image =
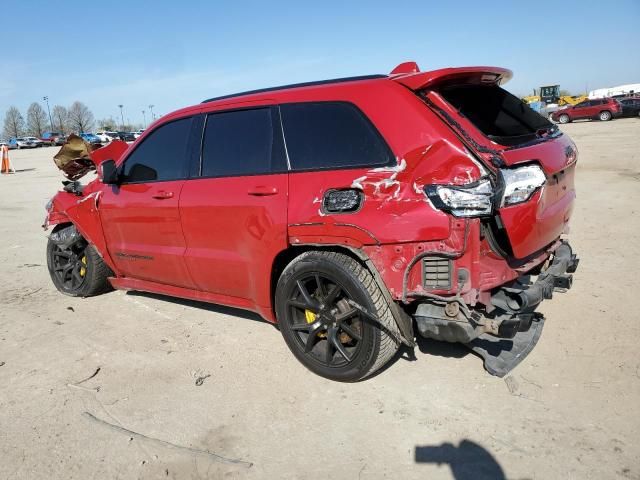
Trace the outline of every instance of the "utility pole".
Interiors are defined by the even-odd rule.
[[[153,109],[154,105],[150,105],[148,106],[151,113],[151,121],[152,123],[155,119],[153,112]]]
[[[120,104],[117,106],[120,108],[121,118],[121,127],[123,131],[124,129],[124,125],[123,110],[123,106],[124,105]]]
[[[50,127],[52,131],[54,128],[51,115],[50,109],[49,107],[48,96],[44,96],[43,99],[46,103],[50,122]]]
[[[146,114],[145,110],[142,110],[143,118],[143,128],[147,129],[146,128],[146,117],[145,112]]]

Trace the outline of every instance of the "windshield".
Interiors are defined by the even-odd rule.
[[[504,145],[512,145],[535,139],[539,130],[550,130],[558,128],[533,110],[521,100],[498,86],[478,85],[460,85],[456,86],[443,87],[439,92],[458,112],[466,117],[485,135],[492,140]]]

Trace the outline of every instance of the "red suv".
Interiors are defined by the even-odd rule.
[[[535,310],[542,300],[570,287],[577,260],[564,236],[574,204],[575,145],[567,135],[499,86],[512,77],[509,70],[492,67],[449,68],[420,73],[414,63],[399,65],[390,75],[365,76],[285,86],[215,98],[164,116],[130,146],[117,141],[90,154],[98,169],[98,179],[84,186],[57,193],[48,206],[46,226],[55,225],[47,246],[48,266],[54,285],[66,295],[91,296],[114,288],[151,292],[253,310],[269,321],[277,323],[291,352],[311,371],[334,380],[355,381],[370,376],[393,358],[401,344],[415,347],[415,329],[423,337],[465,344],[484,357],[486,369],[503,376],[535,346],[545,319]]]
[[[622,106],[616,99],[608,98],[598,99],[586,100],[573,106],[571,106],[556,111],[551,114],[552,119],[563,124],[568,123],[574,120],[585,119],[598,119],[602,121],[607,121],[622,115]]]

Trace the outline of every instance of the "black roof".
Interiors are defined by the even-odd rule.
[[[248,95],[268,92],[287,89],[338,83],[366,80],[385,78],[388,75],[378,74],[373,75],[357,76],[340,78],[317,81],[307,82],[266,88],[248,91],[232,94],[211,98],[203,101],[202,103],[206,103],[226,99]]]

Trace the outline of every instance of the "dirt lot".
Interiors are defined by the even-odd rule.
[[[579,197],[572,225],[572,242],[582,260],[571,291],[542,306],[548,319],[539,345],[507,379],[493,378],[483,370],[481,360],[462,347],[423,341],[413,361],[406,354],[376,378],[357,384],[336,384],[309,373],[290,355],[278,331],[252,314],[226,308],[141,294],[117,292],[90,299],[72,299],[56,292],[48,277],[45,259],[44,204],[60,185],[61,176],[50,159],[55,149],[10,152],[18,173],[0,178],[0,457],[0,478],[351,478],[490,479],[613,478],[640,479],[640,326],[635,309],[636,270],[640,265],[640,119],[568,124],[562,128],[576,140],[580,153],[577,184]]]

